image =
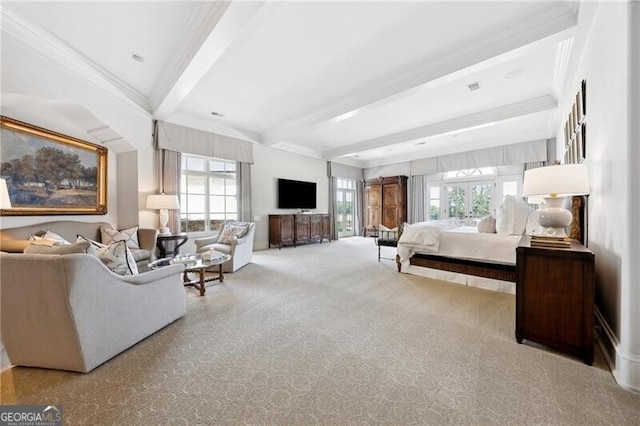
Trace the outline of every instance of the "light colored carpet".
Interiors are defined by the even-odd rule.
[[[186,316],[88,374],[28,368],[10,368],[1,374],[1,404],[62,404],[65,424],[150,424],[298,424],[638,424],[640,417],[640,396],[617,387],[598,350],[594,367],[586,366],[579,360],[538,347],[517,344],[514,335],[514,296],[397,273],[393,261],[376,262],[377,250],[371,239],[356,237],[335,242],[255,252],[253,263],[235,273],[226,275],[224,284],[208,287],[206,297],[199,297],[193,288],[186,289],[189,309]]]

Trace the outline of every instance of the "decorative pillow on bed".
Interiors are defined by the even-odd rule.
[[[531,210],[524,200],[521,198],[510,195],[506,196],[502,205],[496,210],[496,231],[498,234],[515,235],[523,234],[525,230],[527,218]]]
[[[478,223],[477,228],[479,233],[496,233],[496,219],[491,216],[488,216],[484,218]]]
[[[137,234],[138,230],[138,226],[118,231],[114,229],[105,227],[104,226],[100,228],[101,234],[101,239],[103,244],[111,244],[118,241],[125,241],[127,247],[136,249],[140,248]]]

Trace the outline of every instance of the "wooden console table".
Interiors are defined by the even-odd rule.
[[[286,214],[284,215],[269,215],[269,246],[276,245],[280,248],[283,246],[303,244],[315,242],[321,242],[324,240],[330,240],[330,214]]]

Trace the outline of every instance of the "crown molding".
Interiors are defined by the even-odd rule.
[[[275,127],[263,133],[263,143],[268,146],[277,142],[295,130],[325,122],[355,111],[361,112],[402,97],[411,95],[415,89],[456,72],[460,72],[473,66],[535,43],[570,29],[577,25],[577,16],[574,9],[564,4],[558,4],[540,13],[514,23],[512,27],[477,38],[475,42],[458,49],[453,49],[450,54],[437,60],[425,58],[395,72],[384,81],[378,81],[353,93],[343,101],[310,114]]]
[[[53,60],[60,65],[101,88],[137,107],[150,115],[151,111],[150,104],[146,96],[111,73],[86,56],[76,50],[53,34],[38,26],[32,24],[3,8],[1,9],[2,31],[41,54]]]
[[[557,100],[550,95],[542,96],[482,111],[464,116],[438,122],[373,139],[344,146],[323,152],[323,158],[329,160],[356,152],[373,149],[418,139],[470,128],[548,110],[557,108]]]

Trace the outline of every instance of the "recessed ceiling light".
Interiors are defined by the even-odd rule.
[[[137,61],[138,62],[144,62],[144,60],[145,60],[143,56],[136,54],[132,54],[131,56],[133,60]]]
[[[214,111],[210,113],[212,114],[211,115],[222,118],[223,116],[224,118],[224,114]]]
[[[475,82],[468,85],[468,89],[471,91],[475,91],[480,89],[480,87],[479,82]]]

